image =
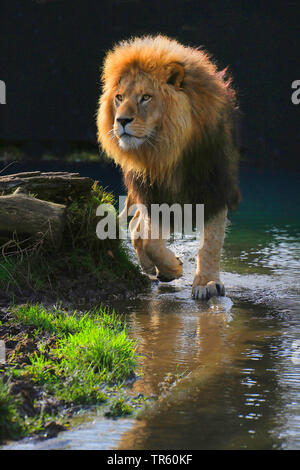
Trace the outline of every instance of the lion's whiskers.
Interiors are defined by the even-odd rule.
[[[116,135],[114,133],[114,128],[110,129],[108,132],[107,131],[105,135],[112,134],[110,135],[109,136],[110,140],[112,140],[116,139]]]
[[[111,128],[109,131],[104,134],[105,135],[112,133],[114,130],[114,128]]]
[[[114,134],[113,133],[110,137],[110,140],[113,141],[115,139],[117,139],[116,135]]]

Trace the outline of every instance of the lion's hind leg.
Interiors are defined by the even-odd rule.
[[[225,296],[225,289],[224,285],[220,280],[220,264],[221,252],[224,240],[226,222],[227,210],[224,210],[215,216],[205,225],[204,232],[204,241],[203,245],[199,250],[197,260],[197,269],[193,284],[192,291],[193,298],[203,300],[208,299],[213,296]]]
[[[166,248],[165,240],[161,236],[161,230],[159,230],[159,238],[151,238],[151,225],[150,220],[146,217],[141,215],[140,211],[138,210],[129,225],[133,246],[136,252],[143,270],[146,273],[152,275],[156,275],[158,280],[165,282],[169,282],[182,276],[182,261],[174,255],[172,251]]]

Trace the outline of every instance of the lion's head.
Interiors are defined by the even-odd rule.
[[[140,174],[146,174],[153,180],[163,181],[167,175],[172,175],[172,170],[189,144],[201,139],[217,126],[223,111],[233,97],[233,93],[222,72],[218,72],[206,53],[200,50],[186,47],[166,37],[160,36],[137,38],[118,44],[106,57],[103,70],[103,93],[100,99],[97,121],[98,131],[98,139],[104,151],[120,165],[125,173],[132,170]]]

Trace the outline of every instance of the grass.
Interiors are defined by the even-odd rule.
[[[106,417],[113,418],[130,415],[133,411],[132,407],[127,403],[123,397],[115,399],[114,399],[109,409],[105,414]]]
[[[30,350],[20,358],[16,352],[11,354],[5,369],[5,380],[7,384],[0,380],[0,439],[19,437],[42,431],[51,420],[63,424],[63,413],[59,410],[90,405],[97,406],[103,404],[108,407],[107,416],[121,416],[132,413],[132,409],[124,397],[116,397],[126,379],[132,378],[137,364],[136,343],[128,337],[125,325],[114,311],[110,312],[105,307],[99,307],[85,313],[75,311],[69,312],[59,307],[46,308],[40,304],[13,306],[10,325],[22,324],[22,328],[29,328],[24,336],[27,341],[29,333],[36,345],[35,351]],[[56,417],[42,411],[37,403],[35,416],[19,416],[20,405],[12,395],[8,384],[21,381],[32,384],[44,397],[56,402]]]
[[[43,342],[39,346],[39,353],[35,352],[30,359],[31,364],[25,367],[24,373],[31,375],[32,380],[42,385],[46,384],[50,386],[49,390],[54,391],[58,398],[62,398],[67,402],[73,403],[75,398],[85,397],[85,401],[103,399],[102,384],[121,384],[131,373],[136,364],[135,343],[128,338],[125,327],[115,313],[108,314],[106,309],[101,307],[83,315],[76,312],[69,313],[63,310],[54,308],[47,310],[42,305],[20,306],[14,312],[15,318],[24,324],[32,326],[39,332],[47,332],[56,337],[56,345],[49,351],[44,349]]]

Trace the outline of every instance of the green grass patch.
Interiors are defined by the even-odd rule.
[[[33,381],[47,387],[48,392],[53,393],[57,398],[69,403],[98,403],[106,400],[104,390],[105,386],[123,383],[131,375],[136,365],[136,346],[134,341],[128,338],[126,328],[114,311],[110,315],[105,308],[98,308],[83,315],[76,311],[71,313],[58,308],[46,309],[40,305],[26,305],[15,309],[13,313],[16,319],[26,325],[33,326],[38,333],[47,332],[56,338],[55,346],[49,349],[41,342],[39,346],[39,352],[35,352],[30,358],[30,363],[23,370],[23,374],[29,374]]]
[[[113,400],[111,405],[110,405],[109,409],[105,414],[106,417],[112,418],[116,418],[122,416],[126,416],[132,414],[133,410],[131,406],[127,403],[123,397],[119,398],[117,398]]]
[[[88,312],[69,311],[57,306],[46,308],[39,304],[13,306],[8,324],[8,332],[12,328],[18,332],[17,337],[9,336],[5,339],[16,343],[15,350],[10,352],[0,374],[0,441],[36,434],[44,434],[53,428],[60,430],[67,426],[69,417],[87,406],[100,406],[106,416],[116,417],[131,414],[133,409],[127,401],[131,398],[124,398],[124,382],[134,377],[134,371],[137,366],[136,342],[128,337],[126,325],[116,313],[100,306]],[[39,402],[42,395],[43,403]]]

